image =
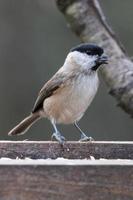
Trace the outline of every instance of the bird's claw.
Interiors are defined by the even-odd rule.
[[[52,134],[51,139],[52,141],[54,137],[60,144],[64,144],[65,140],[66,141],[65,137],[60,134],[60,132],[56,132]]]
[[[90,141],[91,142],[95,140],[91,137],[89,137],[85,135],[81,135],[81,137],[79,141],[82,142]]]

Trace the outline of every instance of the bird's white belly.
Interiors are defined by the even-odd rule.
[[[46,116],[57,123],[61,123],[68,124],[73,123],[81,118],[88,107],[92,101],[97,91],[99,83],[98,78],[96,72],[95,74],[90,76],[85,75],[87,76],[80,75],[74,82],[70,83],[70,85],[68,84],[66,88],[62,88],[58,93],[50,97],[44,101],[44,110],[46,114]]]

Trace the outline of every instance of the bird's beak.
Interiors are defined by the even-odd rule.
[[[108,57],[105,55],[101,55],[103,56],[99,56],[95,62],[96,62],[96,65],[91,69],[95,71],[99,68],[100,65],[104,64],[108,64]]]
[[[103,55],[99,57],[97,61],[99,65],[100,63],[100,65],[103,64],[108,64],[108,57],[105,55]]]

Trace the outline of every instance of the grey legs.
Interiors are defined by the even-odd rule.
[[[61,134],[58,130],[55,123],[53,122],[51,122],[53,126],[55,131],[52,135],[51,139],[55,138],[60,144],[63,144],[65,141],[66,140],[64,136],[61,135]]]
[[[66,140],[64,136],[62,136],[60,132],[58,130],[56,126],[55,122],[51,121],[52,125],[53,125],[54,129],[55,132],[53,133],[51,138],[53,139],[54,138],[61,144],[63,144],[65,141]],[[81,137],[79,141],[92,141],[95,140],[91,137],[88,137],[80,128],[77,123],[76,121],[74,124],[75,126],[81,134]]]
[[[79,141],[92,141],[95,140],[91,137],[88,137],[80,128],[77,123],[76,121],[74,124],[77,129],[78,129],[81,134],[81,137]]]

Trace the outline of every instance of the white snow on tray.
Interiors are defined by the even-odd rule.
[[[36,166],[41,165],[82,165],[113,165],[133,165],[133,160],[119,159],[113,160],[109,160],[101,158],[102,159],[96,160],[94,158],[90,160],[86,159],[67,159],[63,158],[51,159],[32,159],[28,158],[22,159],[15,158],[17,159],[4,158],[4,157],[0,159],[0,165],[32,165]]]

